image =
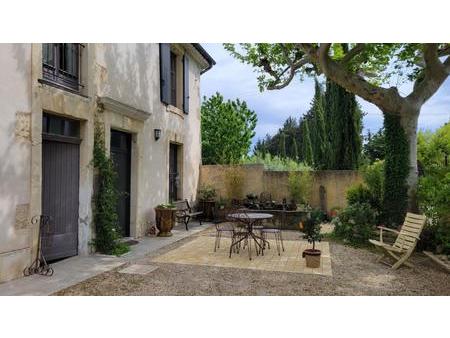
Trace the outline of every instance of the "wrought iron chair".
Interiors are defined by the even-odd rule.
[[[230,219],[227,215],[233,213],[232,209],[226,208],[221,209],[217,208],[213,211],[215,212],[213,224],[214,222],[216,229],[215,242],[214,251],[215,253],[219,247],[220,249],[220,241],[224,233],[228,233],[233,241],[235,229],[234,220]]]
[[[280,256],[281,255],[281,251],[285,252],[282,234],[282,220],[277,219],[273,218],[272,222],[272,226],[267,227],[263,227],[259,229],[260,233],[260,235],[266,242],[267,240],[267,236],[269,235],[273,235],[275,240],[278,255]],[[270,244],[268,244],[268,249],[270,249]],[[263,240],[263,245],[265,245],[265,243]]]

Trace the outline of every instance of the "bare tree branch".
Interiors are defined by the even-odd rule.
[[[291,63],[291,66],[284,70],[280,75],[276,77],[276,79],[273,84],[268,85],[268,89],[270,90],[274,90],[281,89],[285,87],[290,84],[295,75],[297,70],[304,66],[306,64],[310,62],[309,57],[308,59],[305,55],[303,58],[299,60],[295,63]],[[281,81],[281,76],[285,73],[288,68],[289,70],[289,75],[286,79],[282,80]]]
[[[331,80],[349,91],[374,104],[384,111],[395,113],[399,113],[403,102],[402,98],[399,94],[397,88],[393,87],[388,89],[373,85],[368,82],[361,76],[350,71],[342,64],[332,60],[328,54],[331,44],[321,44],[319,48],[316,47],[310,44],[299,44],[299,47],[303,49],[308,55],[312,62],[318,65],[327,78]]]
[[[260,64],[264,70],[274,78],[274,81],[266,87],[270,90],[274,90],[281,89],[285,87],[290,84],[295,75],[297,70],[304,66],[306,64],[310,62],[309,58],[305,55],[298,59],[294,58],[293,61],[289,56],[288,50],[284,44],[281,44],[285,61],[289,66],[280,73],[278,73],[271,68],[270,62],[266,59],[261,59]],[[284,79],[282,79],[283,75],[289,70],[289,75]]]
[[[438,44],[424,44],[423,51],[423,56],[425,64],[423,75],[416,80],[413,92],[407,96],[407,100],[416,107],[421,107],[439,88],[449,75],[449,65],[445,64],[448,62],[450,64],[449,57],[443,64],[439,59]]]
[[[446,69],[448,75],[450,75],[450,56],[448,56],[444,63],[444,65]]]
[[[364,50],[366,46],[366,44],[362,43],[357,43],[352,49],[348,51],[340,61],[342,64],[346,64],[352,60],[353,58]]]
[[[447,45],[447,46],[442,49],[439,49],[438,52],[438,56],[440,57],[450,55],[450,44]]]

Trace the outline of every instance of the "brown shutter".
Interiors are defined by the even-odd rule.
[[[166,43],[161,43],[159,48],[160,56],[160,93],[161,101],[166,104],[170,104],[170,90],[171,86],[170,79],[170,44]]]
[[[188,114],[189,112],[189,59],[186,54],[183,57],[183,109],[184,113]]]

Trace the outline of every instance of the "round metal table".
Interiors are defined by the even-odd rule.
[[[229,218],[237,221],[244,224],[246,228],[246,232],[242,234],[238,241],[232,243],[230,247],[229,257],[231,258],[232,248],[238,246],[242,241],[246,240],[248,246],[249,256],[250,261],[252,259],[251,254],[251,239],[253,239],[256,245],[256,252],[259,256],[258,246],[259,247],[261,254],[264,255],[265,244],[267,244],[269,248],[270,246],[269,242],[261,237],[254,233],[253,229],[255,225],[265,220],[273,218],[273,214],[263,213],[235,213],[227,215]]]

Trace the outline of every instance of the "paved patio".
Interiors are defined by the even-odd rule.
[[[76,256],[52,264],[54,271],[53,276],[49,277],[35,275],[0,284],[0,296],[9,295],[49,295],[79,283],[127,263],[131,263],[176,242],[205,230],[211,224],[204,224],[201,226],[193,222],[189,231],[186,231],[182,225],[178,225],[172,230],[173,236],[161,238],[157,237],[147,237],[140,239],[138,244],[131,246],[130,252],[120,257],[104,255]]]
[[[318,269],[307,268],[305,260],[302,256],[302,251],[311,246],[307,241],[301,240],[284,240],[285,251],[278,255],[275,246],[274,242],[270,250],[265,250],[264,256],[257,256],[252,245],[252,260],[249,260],[248,252],[247,248],[240,250],[239,254],[233,253],[230,259],[229,254],[230,238],[222,238],[221,247],[214,253],[214,245],[215,237],[205,236],[201,236],[158,257],[153,261],[160,263],[169,263],[212,266],[217,267],[248,269],[297,273],[325,275],[332,276],[331,261],[329,246],[328,242],[317,243],[316,247],[322,251],[321,264]]]

